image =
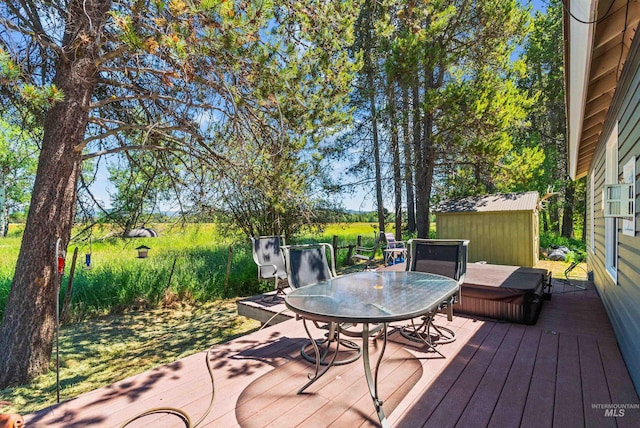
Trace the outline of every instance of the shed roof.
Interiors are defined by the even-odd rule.
[[[514,211],[533,211],[537,209],[539,198],[538,192],[533,191],[532,192],[505,194],[497,194],[469,197],[457,199],[450,199],[442,202],[433,210],[438,213],[473,212],[491,212]]]

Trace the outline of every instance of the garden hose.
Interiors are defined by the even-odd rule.
[[[146,410],[134,416],[123,423],[119,428],[125,428],[132,423],[137,420],[150,415],[161,413],[173,415],[182,419],[182,420],[186,428],[195,428],[199,426],[209,414],[213,407],[215,395],[214,379],[210,361],[210,356],[213,346],[206,352],[205,361],[209,375],[211,384],[211,396],[209,404],[205,412],[195,424],[192,424],[191,419],[187,413],[181,409],[170,407],[159,407]],[[288,310],[288,308],[286,308],[271,317],[271,318],[260,327],[259,331],[268,326],[271,321],[284,312]],[[0,428],[4,428],[1,425]]]
[[[171,407],[160,407],[148,409],[129,419],[120,426],[122,428],[126,427],[137,420],[150,415],[160,413],[170,414],[181,418],[186,428],[195,428],[199,426],[209,414],[213,407],[215,396],[215,390],[213,372],[210,362],[210,357],[213,346],[206,352],[205,359],[206,366],[210,378],[211,390],[211,395],[209,404],[205,412],[195,424],[192,424],[191,420],[188,414],[183,410]]]
[[[260,331],[269,325],[271,321],[281,314],[289,310],[290,309],[286,308],[280,311],[275,314],[264,323],[258,330],[259,331]]]

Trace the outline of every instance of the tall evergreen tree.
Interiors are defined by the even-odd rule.
[[[558,0],[550,0],[546,12],[535,12],[532,30],[524,46],[524,55],[527,71],[526,76],[519,84],[539,99],[531,108],[528,115],[530,126],[522,138],[522,145],[538,144],[543,149],[545,156],[543,168],[544,174],[536,180],[538,190],[544,194],[549,189],[559,192],[559,196],[553,199],[543,214],[544,225],[546,229],[561,233],[567,237],[573,237],[574,208],[577,198],[584,198],[583,193],[575,194],[576,184],[568,178],[566,143],[566,125],[564,95],[562,2]]]
[[[403,135],[410,136],[411,144],[403,144],[404,159],[411,161],[411,173],[405,172],[404,177],[412,179],[413,194],[407,193],[408,206],[415,204],[415,220],[418,237],[427,237],[429,233],[430,206],[434,181],[441,178],[439,169],[444,159],[451,160],[450,153],[458,153],[453,163],[467,163],[464,149],[475,142],[481,145],[499,144],[500,138],[506,142],[511,138],[509,132],[519,125],[522,108],[508,104],[505,97],[519,92],[512,86],[500,85],[501,90],[490,92],[489,84],[480,90],[481,77],[498,76],[503,79],[512,80],[508,65],[512,52],[525,33],[528,13],[514,0],[468,2],[460,0],[445,0],[436,2],[390,1],[378,2],[375,14],[367,12],[372,21],[360,20],[361,25],[356,30],[356,51],[360,50],[373,67],[363,68],[360,85],[356,85],[356,99],[375,89],[387,86],[367,107],[369,123],[373,128],[374,121],[391,124],[397,119],[388,116],[396,110],[391,106],[403,104]],[[473,113],[474,123],[460,115],[465,120],[453,125],[447,118],[448,110],[455,107]],[[460,100],[458,91],[450,90],[448,86],[465,84],[469,79],[476,83],[476,89],[469,83],[464,98]],[[375,178],[376,182],[384,177],[395,177],[393,150],[389,150],[391,170]],[[378,141],[378,146],[394,147],[395,132],[390,131],[386,141]],[[372,104],[380,115],[387,115],[383,118],[372,117]],[[470,134],[468,126],[476,127],[476,134]],[[486,137],[492,128],[490,140],[484,140],[482,133]],[[499,151],[503,154],[507,149],[504,143]],[[395,97],[402,93],[401,104]],[[364,115],[363,105],[356,105]]]

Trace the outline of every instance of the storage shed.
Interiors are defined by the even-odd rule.
[[[466,239],[470,241],[468,248],[468,262],[486,261],[487,263],[528,267],[532,267],[538,262],[539,246],[539,192],[527,192],[511,194],[498,194],[447,200],[438,205],[435,210],[437,239]]]

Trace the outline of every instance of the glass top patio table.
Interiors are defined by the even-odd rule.
[[[286,307],[304,317],[318,321],[364,323],[384,323],[405,320],[420,316],[432,311],[458,291],[458,281],[442,276],[428,273],[405,271],[371,271],[349,274],[315,284],[290,291],[285,298]]]
[[[302,317],[309,338],[314,346],[316,355],[315,374],[308,376],[309,380],[297,393],[302,393],[305,389],[326,373],[335,360],[340,344],[340,328],[335,329],[337,334],[334,358],[328,363],[323,371],[319,371],[321,359],[319,349],[306,324],[307,319],[335,324],[346,323],[361,323],[362,353],[365,377],[373,403],[382,427],[389,427],[382,406],[383,402],[378,395],[378,372],[387,343],[387,326],[389,322],[406,320],[424,315],[436,310],[442,302],[451,298],[460,289],[457,281],[443,276],[427,273],[407,271],[369,271],[349,274],[326,281],[292,290],[285,296],[285,303],[288,308]],[[370,324],[380,324],[383,345],[375,366],[375,373],[372,373],[369,358]],[[332,343],[328,340],[327,347]]]

